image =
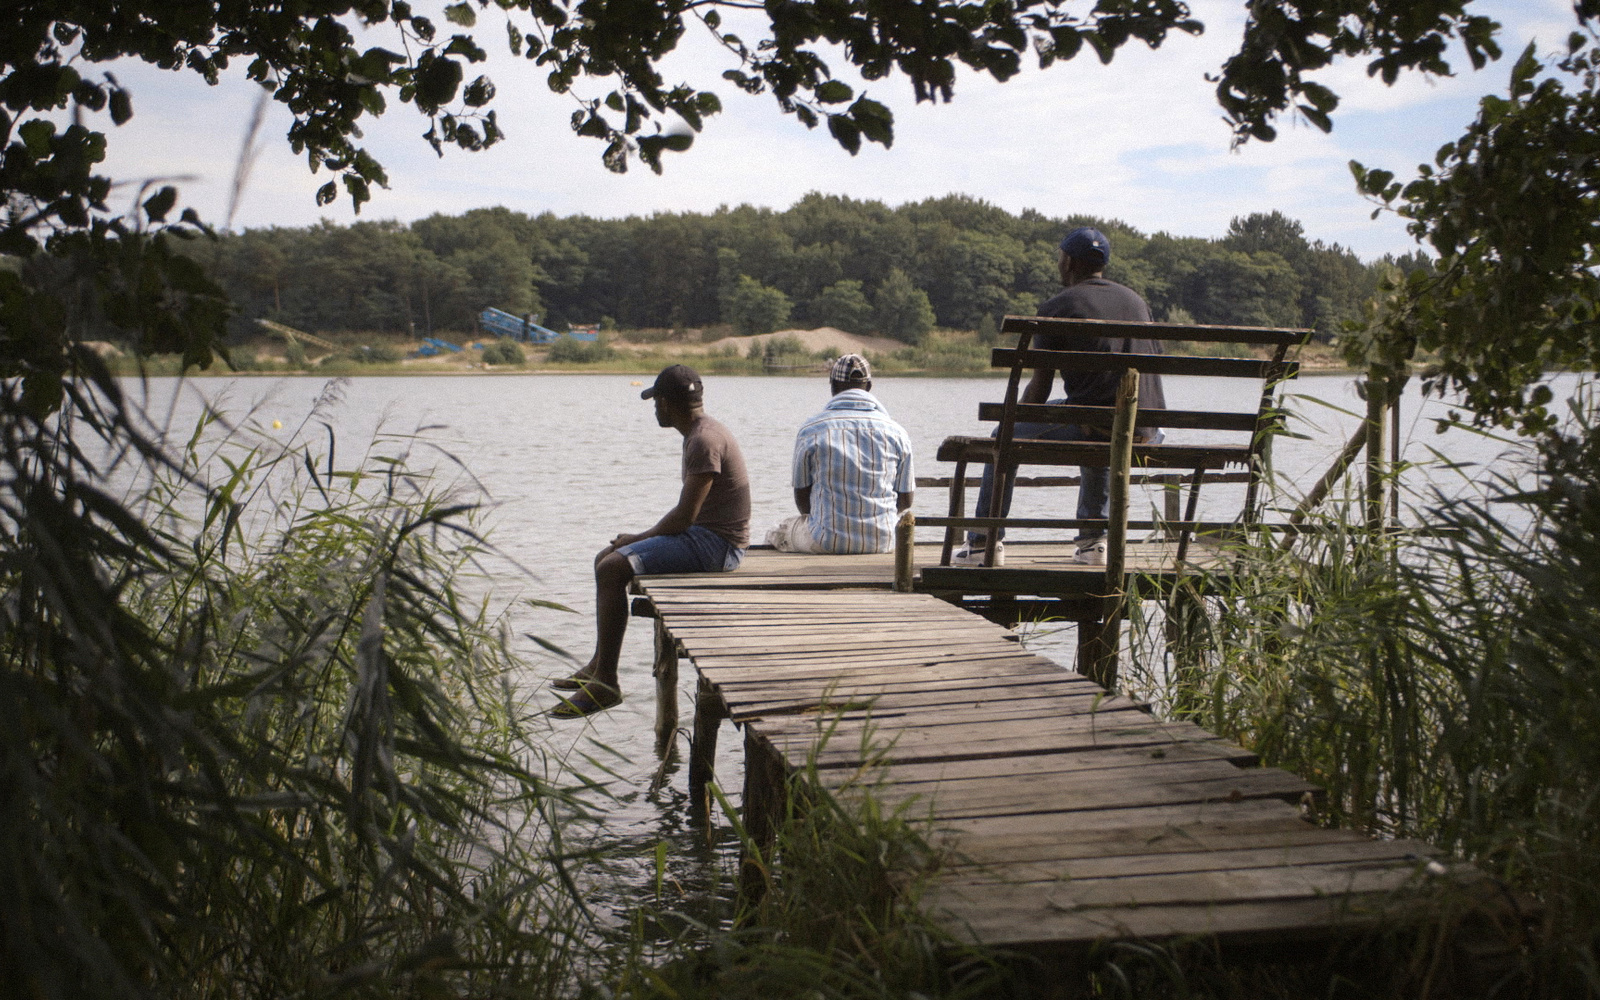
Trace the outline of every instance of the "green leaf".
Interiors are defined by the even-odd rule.
[[[470,107],[481,107],[487,104],[494,98],[496,91],[494,85],[487,76],[480,76],[467,87],[463,94],[463,102]]]
[[[419,108],[426,113],[431,114],[454,97],[463,77],[463,70],[460,62],[439,56],[430,51],[423,54],[417,63],[415,96]]]
[[[130,120],[133,114],[131,99],[127,91],[120,88],[116,88],[111,91],[109,99],[111,117],[115,125],[120,126]]]
[[[664,145],[666,149],[676,152],[684,152],[690,149],[694,140],[693,135],[688,133],[675,133],[667,135],[664,139]]]
[[[55,124],[45,119],[32,119],[19,126],[17,131],[26,149],[35,159],[42,159],[48,156],[51,150],[51,141],[55,135]]]
[[[852,88],[840,81],[834,80],[828,80],[816,88],[815,93],[817,101],[826,104],[837,104],[850,100],[854,95]]]
[[[861,142],[861,129],[848,115],[828,115],[828,126],[830,132],[838,143],[852,155],[856,155],[859,151]]]
[[[332,203],[337,197],[337,184],[333,181],[329,181],[320,187],[316,193],[315,199],[317,206],[324,206]]]
[[[870,141],[878,143],[887,148],[891,147],[893,142],[893,116],[891,111],[881,103],[862,97],[853,104],[850,110],[851,117],[865,137]]]
[[[468,2],[461,2],[444,7],[445,18],[452,23],[465,27],[473,27],[476,23],[476,14]]]
[[[177,189],[171,186],[163,186],[153,195],[143,203],[143,209],[151,222],[162,222],[175,203],[177,196]]]

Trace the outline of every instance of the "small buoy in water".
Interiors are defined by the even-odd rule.
[[[274,430],[281,429],[283,425],[281,421],[276,419],[272,421],[272,426]]]
[[[637,386],[642,385],[642,382],[638,380],[635,380],[630,383],[633,386]]]

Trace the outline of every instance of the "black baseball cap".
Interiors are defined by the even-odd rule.
[[[703,384],[700,375],[693,369],[683,364],[674,364],[663,369],[658,375],[653,385],[641,392],[641,399],[650,399],[658,396],[679,401],[698,402],[702,398]]]
[[[1103,233],[1093,227],[1079,227],[1066,234],[1059,244],[1060,249],[1068,258],[1102,266],[1108,263],[1110,254],[1110,243]]]

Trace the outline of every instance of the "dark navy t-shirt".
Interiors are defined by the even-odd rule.
[[[1115,282],[1099,277],[1083,280],[1052,297],[1039,308],[1038,315],[1046,317],[1098,319],[1149,323],[1152,318],[1146,303],[1135,291]],[[1141,338],[1111,338],[1066,334],[1035,337],[1033,344],[1038,349],[1141,354],[1163,354],[1160,342]],[[1114,406],[1120,377],[1117,372],[1062,372],[1066,401],[1079,405]],[[1166,408],[1160,375],[1141,374],[1139,408]]]

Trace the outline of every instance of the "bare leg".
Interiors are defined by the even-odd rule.
[[[592,663],[594,679],[617,688],[619,657],[628,622],[628,610],[627,588],[635,574],[626,556],[613,552],[600,559],[596,566],[596,648]]]
[[[582,716],[617,704],[621,699],[618,671],[620,653],[628,622],[627,586],[635,574],[626,556],[607,550],[597,559],[595,568],[596,588],[596,644],[593,658],[568,681],[557,685],[577,692],[557,706],[553,714],[564,717]]]

